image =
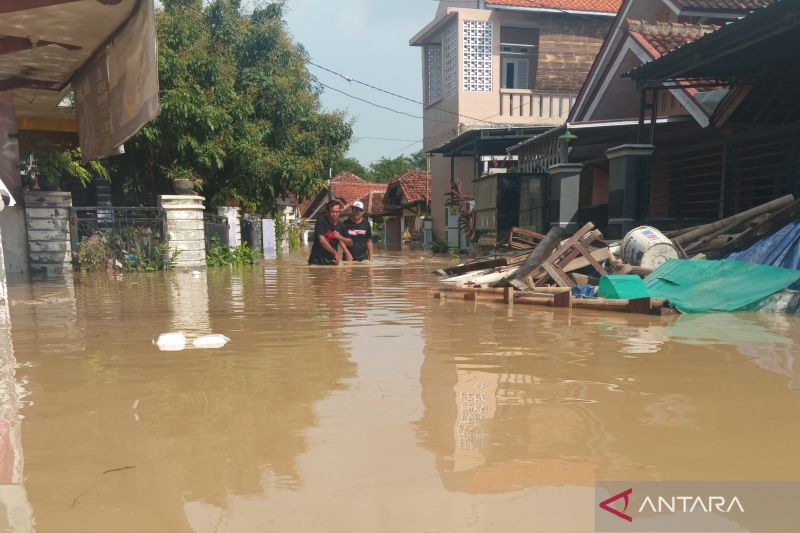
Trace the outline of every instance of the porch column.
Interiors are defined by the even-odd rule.
[[[0,179],[13,198],[17,205],[13,206],[6,206],[0,213],[0,237],[3,241],[4,247],[4,266],[7,273],[27,273],[29,269],[29,256],[27,240],[25,211],[23,205],[23,186],[20,174],[20,162],[17,135],[17,126],[12,91],[0,92]]]
[[[605,154],[609,160],[609,196],[608,211],[609,217],[607,237],[614,239],[621,238],[629,231],[638,225],[643,217],[643,211],[641,203],[641,194],[647,191],[642,189],[645,169],[649,167],[654,149],[654,145],[646,144],[627,144],[608,149]]]
[[[240,207],[218,207],[218,214],[224,217],[228,220],[229,234],[229,247],[234,248],[242,244],[242,240],[240,216]]]
[[[30,191],[25,194],[25,209],[30,268],[32,273],[51,274],[60,274],[72,271],[72,251],[70,233],[70,210],[72,206],[72,197],[70,192]]]
[[[0,324],[4,324],[8,318],[8,307],[7,286],[4,262],[3,245],[2,238],[0,235]],[[0,198],[0,212],[2,212],[4,208],[4,203]]]
[[[164,211],[166,230],[166,241],[171,251],[180,251],[176,261],[176,268],[196,268],[206,266],[205,231],[203,214],[204,206],[204,198],[199,196],[185,195],[159,195],[159,205]]]
[[[550,227],[559,225],[568,233],[578,231],[577,216],[579,206],[580,180],[583,164],[563,163],[551,166],[548,170],[549,178],[548,219]]]

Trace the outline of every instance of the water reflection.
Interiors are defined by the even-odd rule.
[[[426,256],[385,254],[371,265],[318,268],[305,266],[305,257],[286,258],[253,268],[116,276],[76,276],[73,281],[22,285],[13,289],[13,334],[0,339],[0,352],[29,366],[0,376],[0,382],[23,384],[33,404],[24,406],[25,490],[42,531],[458,531],[504,531],[588,531],[591,527],[591,485],[597,479],[792,479],[800,476],[793,445],[799,436],[800,395],[787,388],[800,339],[797,320],[750,315],[661,318],[517,307],[429,298],[432,263]],[[150,342],[160,333],[175,329],[226,334],[232,342],[218,350],[159,351]],[[12,410],[22,399],[1,386],[0,437],[5,419],[14,435]],[[576,511],[570,490],[577,485],[590,503]],[[571,503],[565,514],[551,513],[557,503]]]
[[[420,373],[425,411],[418,424],[421,444],[436,453],[437,470],[448,490],[470,493],[506,492],[526,487],[572,484],[587,485],[599,479],[725,479],[730,478],[789,479],[800,474],[800,466],[788,454],[786,444],[800,438],[800,429],[785,422],[800,413],[800,397],[786,388],[798,347],[797,328],[787,328],[782,316],[776,320],[757,315],[693,315],[676,319],[607,314],[541,312],[516,307],[511,318],[503,307],[478,304],[470,317],[458,300],[437,305],[425,324],[425,359]],[[740,458],[755,452],[760,447],[758,466],[741,464]],[[753,433],[772,436],[768,439],[753,438]]]
[[[23,474],[24,462],[21,431],[22,417],[20,411],[24,398],[27,394],[25,379],[17,379],[17,362],[14,351],[10,318],[7,307],[4,303],[0,308],[0,530],[18,533],[33,531],[33,514],[23,482]]]

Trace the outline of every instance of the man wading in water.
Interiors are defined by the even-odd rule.
[[[363,261],[368,261],[372,259],[373,255],[373,250],[371,226],[369,222],[364,216],[364,206],[362,202],[357,201],[352,204],[352,209],[350,218],[344,221],[343,225],[347,235],[353,244],[346,244],[345,253],[346,260]]]
[[[314,240],[308,262],[309,264],[326,265],[331,265],[338,264],[341,260],[341,256],[337,249],[340,242],[345,246],[351,246],[354,242],[341,234],[346,231],[338,222],[339,215],[341,211],[341,204],[335,200],[330,200],[326,207],[326,213],[316,221],[314,232]],[[349,254],[346,248],[345,252]]]

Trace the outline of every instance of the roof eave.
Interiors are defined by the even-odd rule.
[[[427,43],[432,35],[444,25],[457,16],[457,11],[448,11],[445,15],[434,20],[427,25],[409,40],[409,46],[421,46]]]
[[[580,10],[562,9],[539,7],[528,7],[493,4],[489,2],[485,2],[488,9],[499,10],[534,12],[541,12],[576,15],[607,17],[615,17],[617,13],[615,12],[591,11]]]

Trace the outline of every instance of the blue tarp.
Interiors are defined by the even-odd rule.
[[[778,231],[754,244],[748,248],[731,254],[729,258],[747,262],[798,270],[800,270],[800,219],[788,224]],[[794,284],[789,288],[800,290],[800,282]]]

